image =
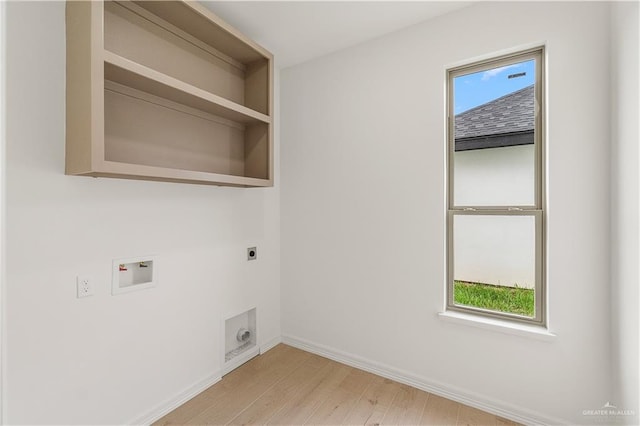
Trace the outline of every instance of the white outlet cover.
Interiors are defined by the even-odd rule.
[[[76,280],[77,292],[77,298],[82,298],[94,295],[93,286],[90,278],[85,276],[77,276]]]

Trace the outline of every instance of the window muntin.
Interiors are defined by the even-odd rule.
[[[542,89],[543,52],[542,48],[448,70],[448,233],[447,309],[541,324],[545,322],[545,294],[543,270],[543,198]]]

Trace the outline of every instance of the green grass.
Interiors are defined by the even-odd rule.
[[[459,281],[454,281],[454,300],[455,304],[492,310],[502,312],[523,315],[530,317],[534,317],[534,290],[525,288],[497,286],[479,283],[474,283]]]

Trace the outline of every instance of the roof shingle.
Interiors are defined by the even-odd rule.
[[[456,151],[459,139],[464,139],[468,140],[478,138],[487,140],[507,134],[520,133],[533,133],[534,127],[534,85],[529,86],[486,103],[459,114],[455,116],[455,129]],[[532,137],[530,143],[534,143]]]

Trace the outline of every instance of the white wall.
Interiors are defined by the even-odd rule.
[[[638,119],[640,112],[639,104],[640,88],[638,82],[640,73],[639,16],[639,2],[616,2],[612,4],[611,22],[612,34],[611,47],[611,78],[612,184],[611,189],[612,221],[611,250],[612,292],[612,323],[611,332],[614,402],[619,408],[634,411],[636,416],[625,418],[626,424],[635,425],[640,424],[639,363],[639,295],[638,284],[640,277],[639,222],[640,218],[639,201],[639,182],[638,163],[640,134]]]
[[[458,280],[508,286],[515,286],[533,288],[535,284],[535,229],[528,219],[533,217],[520,217],[515,220],[498,216],[475,218],[483,223],[481,227],[473,223],[474,218],[457,218],[458,223],[454,228],[455,271],[454,278]],[[504,205],[513,206],[534,204],[534,168],[535,153],[533,144],[507,147],[461,151],[455,152],[453,157],[454,165],[454,200],[457,205]],[[466,225],[459,223],[467,219]]]
[[[435,384],[483,404],[549,422],[561,420],[574,424],[595,423],[600,419],[583,415],[584,410],[597,409],[613,397],[610,392],[609,229],[609,5],[605,3],[500,2],[480,4],[370,42],[282,71],[282,335],[405,372],[420,383]],[[444,321],[438,317],[444,302],[445,170],[445,68],[519,46],[530,46],[545,42],[548,55],[548,240],[549,326],[558,337],[548,342]]]
[[[468,206],[470,205],[489,206],[509,205],[507,206],[533,205],[535,200],[534,193],[535,184],[534,167],[535,156],[534,145],[522,145],[516,146],[460,151],[454,153],[454,198],[456,205]]]
[[[5,298],[4,291],[6,278],[5,274],[6,254],[5,246],[6,224],[5,219],[6,215],[5,188],[5,162],[6,140],[6,71],[6,6],[5,2],[0,2],[0,422],[3,418],[4,384],[4,352],[5,348],[4,339],[5,338],[4,327]]]
[[[221,320],[257,304],[259,319],[259,344],[280,337],[279,238],[279,188],[247,189],[69,176],[64,176],[65,100],[65,19],[63,2],[8,2],[7,7],[8,92],[6,344],[6,424],[121,424],[139,419],[188,388],[218,375],[222,360]],[[111,259],[149,254],[156,254],[160,276],[157,288],[115,296],[110,295]],[[76,300],[74,279],[79,274],[92,276],[96,295]],[[257,245],[259,260],[246,262],[246,247]]]
[[[461,281],[474,282],[512,287],[535,288],[535,216],[455,215],[453,219],[453,248],[454,270],[453,279]]]

